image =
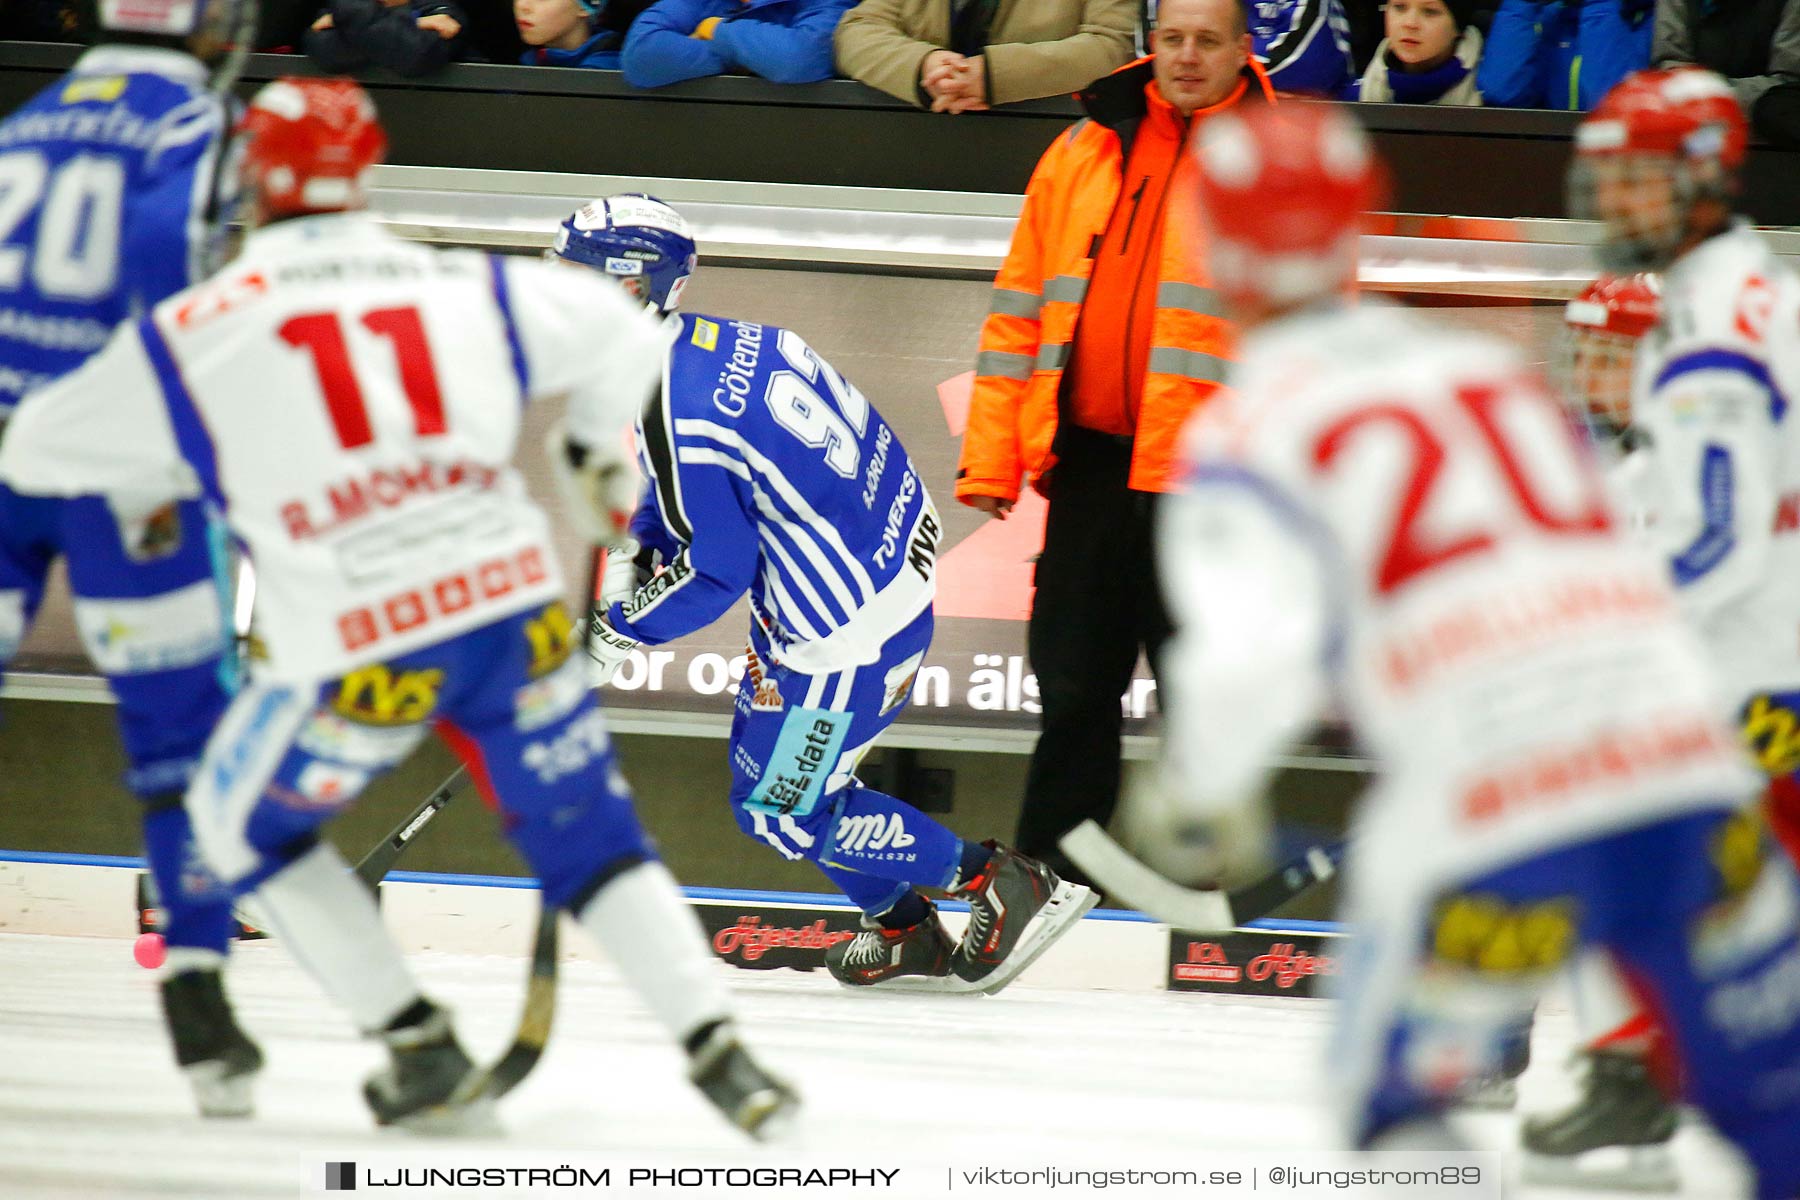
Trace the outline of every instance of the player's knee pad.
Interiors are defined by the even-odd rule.
[[[234,701],[220,722],[189,792],[187,804],[198,845],[216,872],[236,890],[270,858],[291,859],[296,848],[303,852],[317,827],[356,797],[372,778],[406,757],[426,733],[417,725],[382,727],[354,723],[320,702],[313,693],[265,685],[249,688]]]
[[[636,816],[629,787],[618,769],[601,711],[583,688],[576,704],[561,717],[522,736],[514,729],[473,735],[457,729],[446,734],[461,755],[493,785],[493,801],[504,811],[507,836],[537,876],[547,902],[565,907],[592,894],[595,879],[610,869],[656,858],[655,850]]]

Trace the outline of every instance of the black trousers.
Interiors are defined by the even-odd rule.
[[[1051,477],[1045,545],[1036,567],[1036,594],[1029,624],[1029,654],[1041,697],[1041,732],[1032,757],[1016,842],[1020,851],[1046,862],[1061,875],[1086,883],[1056,846],[1059,837],[1087,817],[1106,824],[1119,798],[1122,704],[1141,651],[1148,652],[1153,672],[1171,630],[1158,579],[1153,534],[1158,495],[1128,489],[1131,447],[1125,439],[1067,426],[1057,436],[1058,463]]]

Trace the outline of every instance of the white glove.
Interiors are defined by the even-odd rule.
[[[608,548],[606,563],[601,577],[600,598],[604,609],[616,603],[626,604],[648,580],[649,576],[635,561],[643,548],[635,538],[628,537]]]
[[[587,446],[569,437],[560,422],[552,427],[546,438],[546,451],[572,523],[585,539],[599,546],[615,543],[625,535],[641,494],[641,484],[635,466],[619,446]]]
[[[590,624],[587,650],[590,658],[589,683],[591,687],[605,686],[640,643],[618,633],[607,624],[599,611],[590,614]]]

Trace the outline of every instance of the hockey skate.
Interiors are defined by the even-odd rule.
[[[1481,1111],[1505,1111],[1514,1108],[1517,1098],[1517,1080],[1529,1066],[1531,1026],[1529,1022],[1506,1039],[1498,1069],[1469,1079],[1457,1092],[1452,1101],[1457,1108]]]
[[[1589,1070],[1581,1099],[1562,1113],[1527,1119],[1520,1135],[1524,1149],[1523,1178],[1527,1183],[1647,1191],[1674,1191],[1679,1182],[1668,1144],[1679,1123],[1678,1111],[1651,1079],[1647,1063],[1635,1054],[1603,1049],[1583,1052]]]
[[[378,1125],[395,1125],[429,1135],[464,1135],[497,1132],[492,1101],[483,1095],[467,1103],[456,1097],[458,1092],[480,1069],[465,1052],[456,1037],[447,1012],[428,1001],[422,1001],[401,1022],[377,1035],[389,1049],[392,1062],[366,1079],[363,1092]]]
[[[260,1050],[237,1025],[222,986],[221,972],[215,969],[196,969],[178,973],[161,980],[160,989],[164,1014],[178,1064],[193,1089],[200,1112],[207,1117],[247,1117],[253,1113],[253,1082],[264,1061]]]
[[[830,974],[842,984],[859,987],[896,985],[910,978],[940,979],[949,976],[955,947],[938,916],[935,906],[928,906],[926,918],[904,930],[888,930],[866,915],[862,920],[863,930],[850,940],[837,943],[826,950],[825,963]]]
[[[1099,901],[1092,889],[1061,880],[1048,867],[1011,849],[988,842],[993,857],[979,875],[953,893],[970,904],[970,921],[950,961],[955,977],[990,995],[998,992],[1019,975]]]
[[[799,1107],[799,1095],[790,1085],[765,1071],[746,1051],[729,1021],[720,1021],[705,1030],[690,1056],[689,1079],[731,1123],[760,1142],[778,1139],[791,1127]]]

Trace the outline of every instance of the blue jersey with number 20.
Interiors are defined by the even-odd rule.
[[[218,165],[226,119],[223,102],[208,91],[205,67],[178,51],[135,46],[101,46],[86,52],[69,73],[0,123],[0,420],[25,393],[74,369],[103,345],[116,325],[205,275],[216,238]]]

